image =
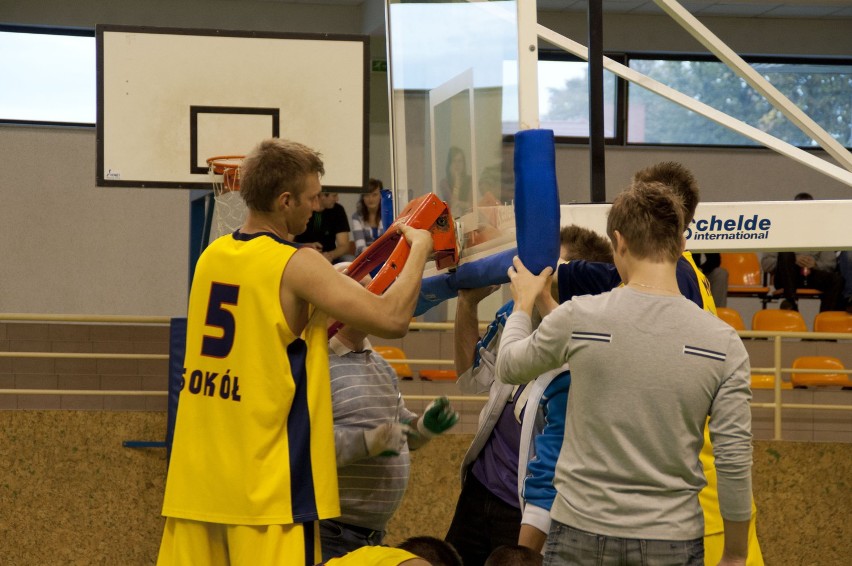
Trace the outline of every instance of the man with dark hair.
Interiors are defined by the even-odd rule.
[[[638,183],[614,199],[606,229],[613,244],[615,264],[625,286],[604,294],[579,297],[557,306],[549,292],[549,268],[538,275],[531,274],[517,258],[509,272],[516,307],[506,324],[496,365],[496,375],[506,383],[525,383],[543,372],[570,362],[572,382],[568,403],[566,430],[571,432],[559,455],[554,483],[558,494],[551,510],[552,522],[544,564],[597,564],[625,553],[630,564],[667,556],[670,564],[704,566],[703,518],[697,495],[707,481],[697,464],[707,414],[714,446],[721,512],[725,525],[723,565],[745,564],[751,511],[751,452],[749,357],[736,332],[723,322],[682,299],[675,271],[684,246],[682,205],[667,187],[656,183]],[[535,332],[530,317],[534,306],[545,316]]]
[[[345,209],[338,203],[339,197],[338,193],[322,191],[320,195],[320,209],[314,212],[305,231],[295,237],[296,242],[311,245],[332,263],[336,263],[355,260],[350,253],[350,227]]]
[[[576,225],[569,225],[561,228],[560,233],[560,260],[567,261],[581,259],[592,261],[612,263],[612,250],[608,241],[590,229]]]
[[[783,299],[779,308],[786,310],[798,310],[797,295],[797,288],[815,289],[821,291],[819,311],[845,310],[846,305],[843,299],[844,278],[837,270],[837,257],[835,251],[799,251],[795,252],[765,252],[761,259],[761,268],[774,276],[773,284],[776,289],[783,290]],[[812,201],[814,196],[803,192],[793,198],[797,201]]]
[[[615,265],[580,261],[557,266],[556,280],[559,291],[559,303],[581,295],[602,293],[614,289],[623,283]],[[704,442],[699,459],[709,483],[699,492],[699,500],[704,514],[705,534],[704,542],[707,564],[715,565],[723,551],[724,523],[719,509],[712,443],[709,434],[709,428],[705,425]],[[682,213],[685,227],[694,216],[699,199],[699,190],[695,178],[687,168],[677,162],[663,162],[640,170],[634,176],[634,182],[660,182],[676,196],[683,206]],[[696,265],[690,252],[684,250],[676,265],[676,277],[679,290],[684,296],[706,311],[716,315],[716,310],[710,283]],[[753,516],[750,525],[748,566],[763,566],[763,559],[756,531],[756,508],[753,504]],[[535,517],[535,509],[524,513]]]
[[[542,563],[542,555],[538,552],[525,546],[517,545],[504,545],[494,550],[485,562],[484,566],[540,566]]]
[[[415,536],[407,539],[397,546],[427,560],[433,566],[465,566],[461,558],[456,550],[450,543],[434,537],[428,536]]]

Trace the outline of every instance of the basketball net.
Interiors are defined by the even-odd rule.
[[[246,218],[247,208],[239,192],[240,184],[240,166],[242,162],[243,156],[220,156],[207,159],[209,167],[208,171],[214,194],[216,226],[211,231],[210,240],[232,233],[242,226]]]

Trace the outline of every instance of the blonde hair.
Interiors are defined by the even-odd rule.
[[[304,188],[306,178],[310,175],[315,174],[320,176],[324,175],[324,165],[319,153],[303,144],[277,138],[272,138],[260,142],[244,159],[240,169],[241,180],[240,192],[248,208],[260,212],[270,212],[275,199],[284,192],[291,192],[298,201]]]
[[[607,233],[615,247],[615,230],[620,233],[632,255],[639,259],[645,259],[655,262],[676,262],[683,252],[684,208],[681,199],[662,183],[653,183],[637,182],[616,197],[613,202],[607,218]]]

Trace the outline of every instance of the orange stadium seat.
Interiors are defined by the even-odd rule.
[[[395,371],[399,379],[413,379],[413,373],[410,367],[407,363],[393,363],[391,360],[407,359],[408,357],[401,348],[390,346],[374,346],[373,350],[387,360]]]
[[[430,370],[420,370],[419,375],[422,380],[430,381],[447,380],[454,381],[458,378],[455,370],[450,370],[432,369]]]
[[[756,311],[752,319],[752,330],[757,331],[776,331],[799,332],[808,332],[807,326],[802,316],[798,311],[786,310],[767,310],[765,309]]]
[[[852,333],[852,314],[844,311],[825,311],[817,314],[814,319],[813,328],[815,332],[827,332]]]
[[[745,330],[744,322],[739,312],[732,308],[724,307],[716,307],[718,317],[738,331]]]
[[[852,381],[847,373],[800,373],[792,372],[792,383],[794,387],[825,386],[840,386],[846,388],[852,387]],[[840,359],[830,356],[803,356],[795,359],[792,366],[794,370],[797,369],[846,370]]]
[[[775,376],[772,374],[751,374],[751,389],[774,389],[774,384]],[[781,380],[781,389],[793,389],[792,383]]]
[[[721,253],[721,266],[727,270],[729,275],[728,294],[730,296],[766,298],[769,293],[769,287],[763,285],[763,277],[760,262],[756,253]]]

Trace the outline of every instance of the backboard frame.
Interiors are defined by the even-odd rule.
[[[96,28],[97,64],[96,185],[106,187],[211,189],[205,160],[215,154],[246,153],[258,142],[267,137],[285,137],[318,149],[326,162],[325,189],[336,192],[361,192],[369,177],[369,137],[370,53],[368,35],[277,33],[229,30],[149,27],[98,24]],[[130,173],[122,174],[122,168],[113,166],[116,160],[131,161],[133,144],[122,145],[110,120],[119,120],[118,110],[111,119],[110,109],[133,107],[133,88],[138,89],[137,98],[141,99],[152,90],[145,84],[143,72],[150,75],[162,59],[147,58],[145,49],[133,47],[133,41],[157,40],[159,35],[176,37],[164,38],[192,46],[199,40],[222,46],[235,46],[250,53],[273,46],[277,51],[267,58],[258,57],[254,64],[265,69],[270,59],[277,65],[290,65],[289,61],[304,59],[317,47],[326,52],[346,54],[346,76],[333,72],[335,65],[341,66],[345,63],[314,53],[311,67],[323,66],[324,72],[316,71],[317,76],[324,77],[321,85],[311,86],[313,92],[323,89],[327,117],[316,119],[328,126],[320,132],[306,134],[308,117],[321,114],[310,110],[311,95],[304,88],[308,103],[301,105],[301,98],[286,98],[296,89],[282,83],[282,91],[256,96],[242,105],[238,96],[218,96],[218,89],[198,89],[206,95],[197,100],[178,100],[169,111],[179,115],[181,124],[174,128],[180,138],[163,140],[180,151],[179,165],[170,164],[161,174],[147,176],[138,173],[156,166],[157,149],[139,160],[138,165],[129,166]],[[249,147],[225,148],[206,154],[200,120],[238,119],[252,119],[244,135],[252,140]],[[196,76],[215,76],[218,70],[224,94],[235,89],[227,83],[234,70],[232,64],[217,66],[209,60],[188,60],[185,56],[176,66],[182,65]],[[175,92],[165,91],[163,97],[175,96],[179,98],[196,92],[178,83]],[[347,121],[332,133],[332,124],[339,113]],[[143,136],[137,144],[144,152],[154,144]],[[263,80],[278,80],[274,69]],[[300,77],[289,84],[312,83]],[[303,111],[298,124],[294,124],[292,118]],[[258,101],[265,96],[275,102],[270,104]],[[182,74],[171,70],[171,81]],[[164,87],[174,83],[164,78]],[[274,57],[289,52],[290,57]],[[257,71],[249,77],[265,75]],[[143,105],[139,115],[146,113]]]

